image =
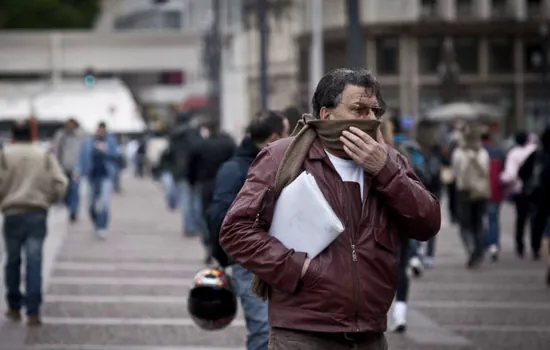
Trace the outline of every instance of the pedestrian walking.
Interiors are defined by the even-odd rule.
[[[245,182],[249,167],[261,149],[270,143],[288,136],[288,121],[280,115],[272,111],[260,114],[250,125],[246,136],[237,149],[234,156],[220,167],[216,177],[212,201],[208,211],[208,220],[213,249],[212,254],[222,267],[231,266],[234,285],[244,311],[248,333],[247,342],[247,350],[267,350],[269,329],[267,317],[267,303],[251,293],[250,289],[254,274],[239,264],[235,264],[225,253],[219,244],[219,230],[232,203]]]
[[[337,69],[324,76],[319,83],[312,99],[313,116],[302,119],[300,132],[295,137],[282,139],[263,148],[249,170],[246,182],[236,198],[224,221],[220,234],[220,244],[237,262],[257,276],[253,287],[255,292],[265,298],[269,296],[270,349],[388,349],[385,337],[388,310],[396,291],[400,238],[426,241],[439,231],[441,217],[438,201],[422,185],[403,156],[385,144],[379,126],[385,107],[378,81],[372,73],[364,69]],[[287,247],[268,233],[280,189],[297,177],[304,170],[313,176],[325,198],[346,228],[323,252],[314,257]],[[309,216],[298,220],[316,220]]]
[[[65,203],[69,213],[70,222],[76,222],[78,214],[80,201],[80,187],[79,179],[73,174],[76,166],[82,145],[87,135],[80,129],[79,124],[73,117],[65,123],[64,128],[60,130],[55,134],[52,145],[53,151],[60,163],[69,181],[68,189],[65,198]]]
[[[110,204],[115,178],[118,169],[120,156],[119,147],[115,137],[107,131],[107,125],[102,121],[98,126],[94,135],[86,139],[83,145],[75,171],[76,178],[86,177],[89,185],[89,213],[97,235],[102,239],[106,239],[109,220]]]
[[[538,237],[532,221],[534,217],[535,210],[527,192],[528,188],[524,185],[532,180],[534,164],[538,147],[536,143],[530,142],[529,135],[524,132],[520,132],[515,135],[516,145],[509,152],[506,158],[504,171],[501,175],[501,181],[506,185],[514,200],[516,209],[515,239],[516,247],[516,253],[519,258],[523,258],[525,253],[524,242],[524,233],[527,223],[531,222],[531,245],[533,258],[538,259],[540,246],[540,235]]]
[[[504,191],[500,179],[500,175],[504,169],[505,155],[503,150],[494,142],[488,129],[482,133],[482,138],[483,146],[488,153],[490,161],[489,168],[489,172],[490,190],[491,194],[487,206],[487,225],[485,239],[485,248],[488,252],[492,261],[497,261],[500,250],[500,212],[501,204],[504,199]]]
[[[21,308],[26,308],[28,326],[37,326],[41,324],[40,311],[42,300],[42,249],[47,233],[47,219],[48,209],[56,202],[64,197],[67,187],[68,180],[62,168],[56,158],[38,146],[32,143],[32,129],[28,120],[16,124],[12,130],[13,144],[6,145],[0,154],[0,208],[4,216],[3,229],[3,235],[7,254],[5,268],[6,295],[8,308],[6,315],[9,320],[16,321],[21,320]],[[24,252],[26,264],[25,285],[25,295],[22,294],[20,287],[22,254]]]
[[[469,256],[467,264],[469,268],[477,267],[481,262],[483,258],[484,248],[484,240],[483,219],[486,212],[486,204],[490,197],[489,166],[490,159],[486,150],[482,147],[481,136],[481,131],[478,125],[471,123],[465,126],[462,144],[457,148],[453,154],[452,161],[453,170],[456,175],[456,186],[458,191],[459,211],[460,233],[465,248]]]
[[[222,164],[229,160],[233,156],[236,146],[232,138],[227,134],[220,131],[216,123],[207,123],[201,127],[203,137],[195,143],[190,151],[189,174],[189,178],[194,185],[198,190],[200,197],[199,201],[201,205],[199,217],[195,218],[203,228],[201,231],[203,244],[205,248],[205,264],[210,264],[212,261],[212,247],[208,228],[206,223],[207,219],[206,214],[212,200],[214,185],[217,173]]]

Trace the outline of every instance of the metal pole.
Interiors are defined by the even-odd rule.
[[[545,123],[546,125],[550,125],[550,105],[546,98],[545,94],[548,95],[547,91],[550,86],[549,70],[550,70],[549,43],[550,37],[548,25],[545,23],[540,28],[542,43],[541,41],[542,57],[542,81],[541,88],[542,92],[541,97],[544,104],[542,111],[544,115]]]
[[[268,108],[268,51],[268,37],[267,8],[267,0],[258,0],[257,4],[259,29],[260,35],[260,87],[261,109],[266,111]]]
[[[360,21],[360,11],[359,0],[347,0],[348,33],[348,67],[360,67],[364,65],[364,55],[362,35],[362,31]]]
[[[312,5],[311,13],[312,33],[312,38],[310,50],[310,90],[312,94],[315,90],[317,85],[324,73],[324,51],[323,28],[323,23],[322,0],[311,0],[310,4]]]
[[[221,118],[221,107],[221,50],[220,27],[220,0],[213,0],[212,3],[213,8],[212,9],[213,14],[212,19],[211,28],[206,40],[206,58],[208,63],[209,87],[209,98],[210,114],[211,120],[215,121],[218,126]]]

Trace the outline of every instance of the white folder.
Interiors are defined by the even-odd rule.
[[[333,242],[344,230],[342,222],[336,215],[320,189],[312,175],[304,171],[290,184],[284,188],[276,203],[269,234],[281,241],[285,247],[300,252],[305,252],[309,258],[314,258]]]

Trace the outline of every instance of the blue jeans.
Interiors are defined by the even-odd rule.
[[[28,212],[13,215],[6,215],[4,219],[3,230],[7,256],[6,260],[5,271],[6,297],[8,306],[10,310],[19,310],[25,305],[28,316],[37,316],[42,302],[42,250],[47,231],[47,212]],[[25,251],[26,261],[26,279],[25,283],[26,294],[24,297],[20,290],[21,278],[21,253],[23,249]]]
[[[69,182],[67,192],[65,198],[65,203],[68,209],[70,215],[76,215],[78,212],[80,199],[79,190],[79,181],[72,178],[73,176],[69,177]]]
[[[206,234],[207,230],[203,215],[201,190],[199,186],[192,186],[185,180],[178,183],[180,197],[183,222],[184,234],[187,236],[202,236]]]
[[[161,174],[161,182],[164,190],[166,205],[171,209],[177,208],[178,204],[179,197],[178,192],[175,185],[173,175],[169,172],[166,171]]]
[[[109,217],[110,203],[113,186],[112,180],[108,177],[104,178],[89,178],[89,204],[90,216],[94,224],[96,230],[106,230],[108,225]]]
[[[234,286],[244,311],[247,330],[248,330],[247,345],[247,350],[268,350],[268,344],[269,328],[268,321],[268,304],[249,292],[249,289],[254,278],[254,274],[237,264],[232,266],[232,273]]]
[[[499,246],[500,228],[500,203],[489,203],[487,207],[487,220],[488,222],[486,232],[485,246],[488,247],[494,245]]]

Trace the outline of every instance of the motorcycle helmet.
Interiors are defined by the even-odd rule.
[[[237,300],[230,277],[220,268],[208,268],[198,272],[195,276],[193,282],[193,286],[189,293],[188,302],[188,310],[195,323],[201,328],[205,330],[219,330],[228,326],[233,320],[237,313]]]

